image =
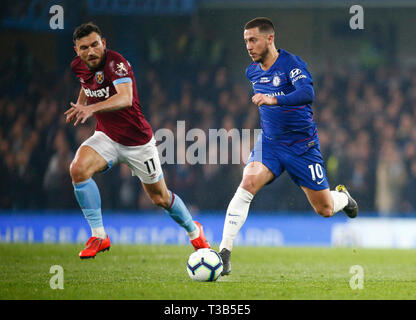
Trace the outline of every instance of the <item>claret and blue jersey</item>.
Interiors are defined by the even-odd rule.
[[[259,63],[251,63],[246,70],[246,75],[253,87],[254,94],[260,93],[277,98],[277,105],[261,105],[259,110],[262,132],[248,162],[259,161],[266,165],[277,177],[286,169],[291,177],[298,185],[302,185],[315,190],[321,190],[329,186],[326,178],[323,161],[319,146],[319,142],[316,125],[313,119],[312,103],[314,99],[313,81],[305,63],[297,56],[278,48],[279,55],[274,64],[264,72]]]

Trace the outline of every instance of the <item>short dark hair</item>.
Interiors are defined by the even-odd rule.
[[[102,34],[100,29],[97,25],[92,22],[88,22],[82,24],[76,28],[73,34],[73,39],[74,43],[78,40],[94,32],[96,32],[101,38],[102,36]]]
[[[245,24],[245,30],[254,28],[258,27],[260,32],[273,33],[275,33],[275,29],[273,24],[271,20],[269,18],[263,17],[258,17],[256,18],[251,20]]]

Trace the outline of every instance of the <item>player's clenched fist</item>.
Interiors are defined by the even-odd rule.
[[[258,106],[265,105],[277,105],[277,98],[275,97],[271,97],[264,94],[258,93],[252,97],[252,102]]]

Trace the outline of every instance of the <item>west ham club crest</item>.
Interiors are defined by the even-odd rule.
[[[98,71],[97,73],[96,71],[95,77],[96,81],[98,84],[102,84],[104,80],[104,73],[102,71]]]

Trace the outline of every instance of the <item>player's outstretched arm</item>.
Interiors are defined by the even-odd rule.
[[[104,101],[94,104],[87,106],[83,103],[82,99],[79,98],[76,104],[71,102],[71,108],[66,111],[65,114],[67,116],[66,121],[67,123],[72,121],[72,120],[76,119],[74,125],[75,127],[80,121],[82,125],[89,118],[94,114],[100,112],[105,112],[116,111],[128,107],[132,107],[133,95],[132,82],[125,83],[119,84],[115,86],[117,93],[110,97]]]

